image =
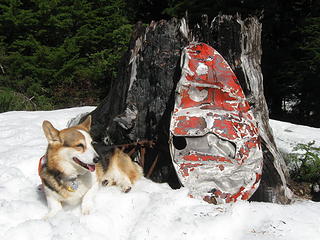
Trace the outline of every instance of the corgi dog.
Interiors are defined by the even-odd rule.
[[[131,160],[130,156],[118,148],[114,148],[107,154],[104,157],[96,166],[96,172],[98,180],[102,185],[106,186],[110,186],[115,185],[120,187],[122,191],[127,193],[131,190],[132,186],[138,179],[142,177],[143,173],[142,167],[136,163]]]
[[[91,126],[91,116],[89,115],[81,124],[59,131],[48,121],[44,121],[42,125],[43,130],[48,142],[48,146],[45,156],[40,159],[39,166],[39,173],[49,209],[49,212],[46,217],[47,218],[54,216],[62,209],[62,204],[76,205],[81,203],[81,209],[83,214],[89,214],[93,206],[93,197],[101,185],[118,185],[124,192],[128,192],[132,186],[142,175],[142,170],[140,166],[131,161],[130,157],[119,149],[111,152],[101,159],[93,146],[91,137],[89,133]]]

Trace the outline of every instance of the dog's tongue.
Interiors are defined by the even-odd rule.
[[[89,170],[89,171],[94,172],[95,170],[95,165],[91,165],[87,164],[87,166]]]

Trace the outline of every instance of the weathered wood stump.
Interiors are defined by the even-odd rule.
[[[216,17],[209,28],[205,16],[203,23],[197,31],[197,40],[206,42],[216,48],[224,57],[231,66],[238,78],[246,96],[251,106],[259,127],[264,155],[264,167],[260,186],[253,199],[264,201],[270,201],[284,203],[288,203],[292,197],[291,192],[286,185],[286,180],[288,177],[288,172],[282,156],[276,147],[271,128],[269,124],[269,116],[263,88],[263,76],[260,68],[262,51],[261,46],[261,37],[262,25],[255,16],[244,20],[237,16],[228,16],[222,15]]]
[[[143,139],[154,140],[157,145],[152,149],[147,149],[145,157],[145,174],[154,166],[154,170],[150,178],[159,182],[168,182],[174,189],[180,186],[174,170],[168,148],[169,124],[174,102],[174,91],[181,74],[181,70],[179,66],[181,51],[190,42],[195,40],[204,42],[216,48],[227,61],[234,71],[238,78],[255,115],[259,127],[264,153],[264,164],[262,182],[254,197],[255,200],[285,203],[289,202],[291,197],[290,192],[286,185],[286,167],[281,155],[276,148],[269,123],[268,112],[263,92],[263,79],[260,67],[261,53],[261,24],[256,17],[243,20],[238,16],[217,16],[209,26],[206,16],[200,26],[190,31],[185,20],[172,19],[167,21],[152,22],[147,28],[138,23],[133,34],[128,51],[124,57],[120,67],[118,79],[112,83],[111,89],[108,95],[92,114],[93,120],[92,135],[96,141],[103,141],[108,144],[119,144],[133,142]]]

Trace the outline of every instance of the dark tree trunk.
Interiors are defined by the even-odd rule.
[[[262,53],[261,44],[261,37],[262,25],[255,16],[244,20],[237,16],[227,16],[224,15],[216,17],[209,28],[207,23],[204,18],[202,25],[198,30],[197,40],[205,42],[214,47],[222,54],[234,71],[237,76],[252,109],[259,127],[264,155],[264,165],[261,183],[259,189],[252,198],[256,200],[285,203],[289,202],[291,198],[291,191],[287,188],[286,181],[288,174],[286,165],[282,156],[276,147],[272,132],[269,123],[269,116],[263,88],[263,78],[260,66]],[[202,29],[206,29],[204,32]]]
[[[145,139],[153,140],[157,141],[157,148],[147,151],[146,156],[146,162],[145,171],[147,173],[156,156],[159,155],[156,168],[151,178],[156,181],[160,182],[169,182],[171,186],[176,188],[180,186],[174,170],[172,166],[170,155],[168,151],[168,136],[170,116],[173,105],[173,93],[180,74],[179,65],[181,51],[188,43],[179,30],[180,22],[176,18],[169,21],[152,22],[148,27],[143,27],[142,24],[137,24],[131,41],[129,50],[123,60],[118,80],[114,82],[109,94],[106,98],[97,108],[92,114],[93,118],[93,123],[92,134],[98,141],[103,140],[109,144],[117,144],[133,142],[138,140]]]
[[[219,16],[209,25],[205,16],[201,25],[190,32],[184,19],[180,21],[176,20],[153,22],[147,27],[137,24],[131,41],[129,50],[123,60],[117,81],[112,83],[112,87],[108,95],[100,105],[92,112],[93,120],[92,134],[95,140],[103,141],[109,144],[119,144],[137,141],[143,139],[155,140],[157,143],[155,148],[147,151],[146,158],[145,173],[149,170],[156,156],[159,155],[155,170],[151,176],[154,181],[167,182],[173,187],[179,187],[179,183],[172,165],[168,148],[169,123],[174,101],[174,91],[181,72],[179,65],[181,51],[192,40],[205,42],[217,49],[230,65],[237,76],[252,108],[259,126],[264,153],[264,164],[262,182],[254,197],[255,200],[287,203],[291,199],[290,192],[286,185],[286,167],[281,155],[276,148],[269,124],[268,110],[263,93],[263,79],[260,67],[261,53],[261,24],[256,17],[242,20],[237,16]]]

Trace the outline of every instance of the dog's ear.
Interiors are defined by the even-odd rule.
[[[91,128],[91,125],[92,119],[90,114],[81,124],[78,125],[80,126],[86,130],[88,132],[89,132]]]
[[[42,125],[43,130],[45,135],[47,139],[50,144],[55,143],[61,142],[59,135],[59,131],[53,127],[53,126],[50,122],[45,120]]]

